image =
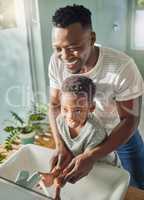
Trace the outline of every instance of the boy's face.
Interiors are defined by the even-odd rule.
[[[62,92],[61,99],[61,112],[64,117],[67,124],[70,128],[81,128],[85,123],[87,119],[88,115],[88,113],[93,111],[91,106],[90,105],[86,96],[82,96],[80,97],[72,93],[68,92]]]
[[[52,45],[56,53],[58,58],[66,65],[68,71],[73,74],[78,73],[81,71],[82,67],[86,65],[91,59],[91,54],[95,39],[95,34],[88,29],[83,29],[80,23],[74,23],[65,28],[58,27],[54,27],[52,31]]]

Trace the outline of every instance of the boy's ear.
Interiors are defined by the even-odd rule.
[[[93,112],[94,111],[96,106],[94,102],[93,102],[90,108],[90,112]]]

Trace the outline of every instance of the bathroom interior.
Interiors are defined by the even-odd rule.
[[[144,0],[60,0],[0,0],[0,106],[0,142],[1,146],[9,135],[3,130],[10,116],[12,110],[24,118],[30,109],[32,104],[39,104],[48,105],[49,99],[49,90],[48,65],[52,52],[51,37],[52,23],[51,18],[56,9],[68,5],[76,4],[83,5],[91,10],[92,14],[93,28],[96,33],[96,41],[97,45],[110,47],[124,52],[134,59],[143,78],[144,78]],[[139,128],[142,136],[144,139],[144,100],[142,100],[141,117]],[[40,196],[35,192],[32,197],[29,190],[25,199],[49,199],[44,196]],[[134,195],[137,192],[140,197],[136,199],[140,200],[144,199],[144,191],[136,191],[133,189],[131,192],[134,200]],[[10,187],[11,181],[3,191],[14,189],[15,186]],[[127,198],[127,200],[132,200],[132,198]],[[27,192],[26,188],[23,192]]]

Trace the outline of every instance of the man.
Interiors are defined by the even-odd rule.
[[[91,18],[91,12],[83,6],[77,5],[73,5],[58,9],[53,17],[52,44],[54,49],[54,53],[51,58],[49,66],[50,92],[50,104],[49,117],[58,153],[53,160],[52,166],[58,165],[64,170],[65,180],[73,183],[89,173],[93,166],[93,163],[98,159],[117,149],[123,165],[131,174],[131,185],[144,189],[144,162],[144,145],[137,129],[140,119],[141,101],[144,90],[144,86],[142,78],[133,60],[125,54],[116,50],[108,48],[95,46],[96,39],[95,32],[93,32]],[[97,84],[97,94],[95,98],[96,104],[96,114],[102,121],[109,135],[106,141],[88,153],[85,153],[75,157],[72,154],[66,147],[58,131],[55,120],[60,111],[60,105],[59,100],[62,81],[72,74],[81,74],[90,78]]]

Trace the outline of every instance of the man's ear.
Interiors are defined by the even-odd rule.
[[[90,109],[90,112],[93,112],[94,111],[96,106],[95,102],[92,102]]]
[[[95,44],[96,40],[96,33],[95,32],[91,32],[91,45],[93,46]]]

